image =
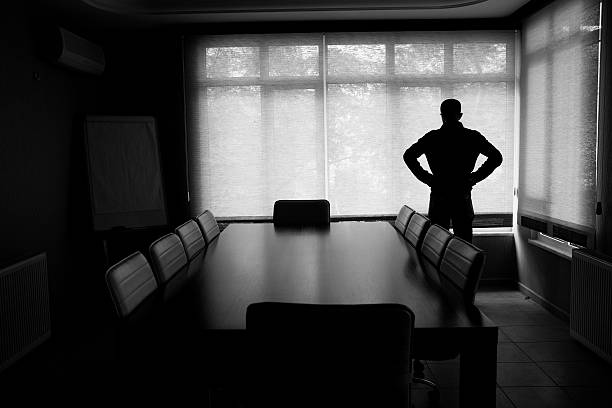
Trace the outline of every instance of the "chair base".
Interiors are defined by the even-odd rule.
[[[414,368],[413,383],[419,384],[423,384],[433,389],[428,392],[429,404],[432,407],[438,407],[440,400],[440,393],[438,385],[433,381],[424,377],[424,364],[419,360],[414,360]]]

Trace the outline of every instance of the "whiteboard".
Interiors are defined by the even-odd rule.
[[[166,225],[167,221],[155,119],[148,116],[85,116],[85,146],[87,158],[91,204],[94,231],[102,231],[117,228],[139,228]]]

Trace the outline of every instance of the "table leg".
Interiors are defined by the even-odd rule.
[[[494,408],[496,403],[497,344],[497,327],[487,327],[476,329],[466,329],[472,332],[463,339],[460,354],[460,407],[464,408],[485,407],[489,407]]]

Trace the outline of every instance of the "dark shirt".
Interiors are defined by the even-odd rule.
[[[457,194],[469,193],[473,185],[481,181],[491,174],[502,162],[502,155],[484,136],[477,131],[465,128],[460,122],[442,124],[441,128],[428,132],[404,152],[404,160],[409,168],[420,181],[430,186],[432,193]],[[417,159],[425,153],[432,174],[423,169]],[[477,171],[473,172],[479,153],[484,155],[488,158]]]

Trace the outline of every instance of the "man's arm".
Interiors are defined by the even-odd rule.
[[[408,167],[418,180],[429,186],[431,186],[433,182],[433,175],[425,170],[419,163],[418,158],[425,153],[425,143],[424,138],[421,138],[406,150],[403,156],[404,161]]]
[[[470,176],[470,183],[473,185],[487,178],[496,168],[500,166],[503,160],[501,152],[481,135],[479,133],[479,153],[485,155],[487,158],[485,162],[475,171]]]

